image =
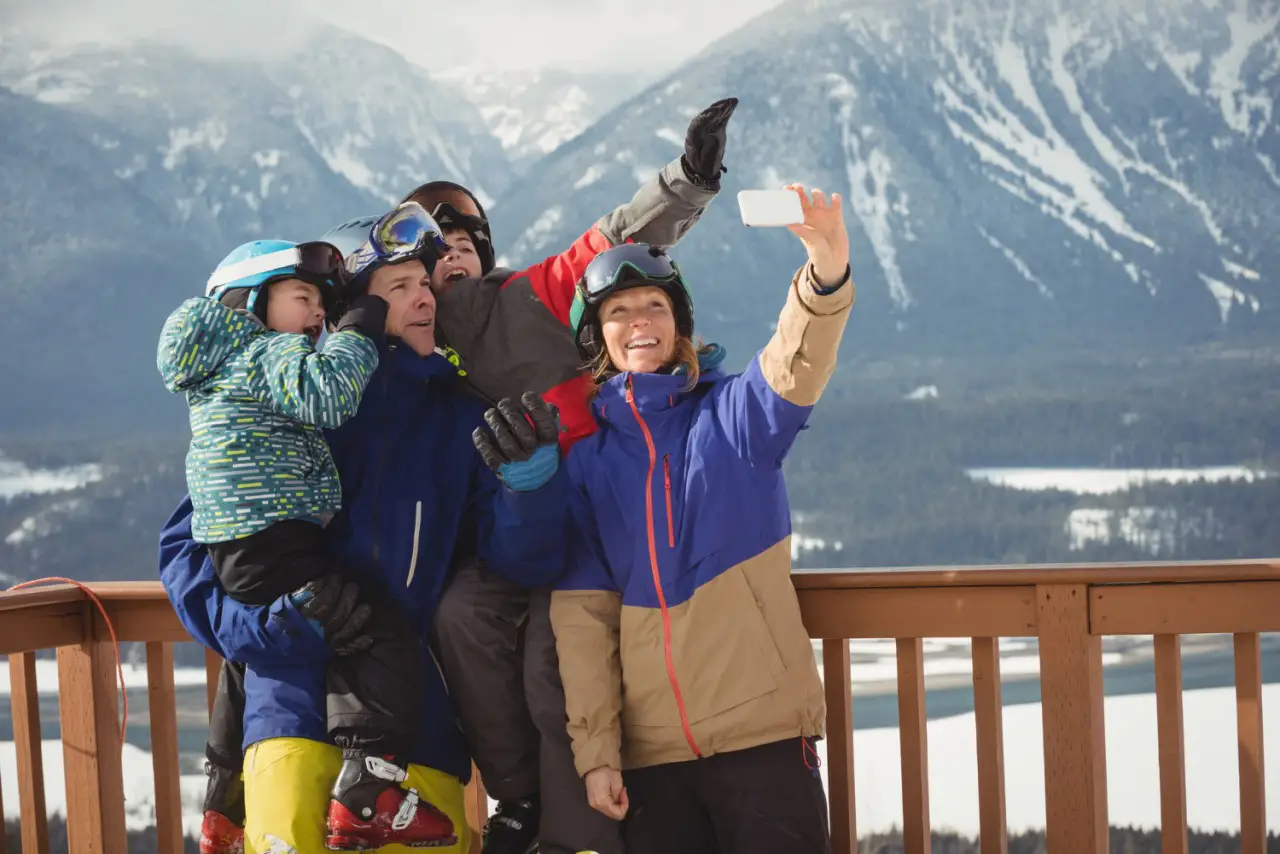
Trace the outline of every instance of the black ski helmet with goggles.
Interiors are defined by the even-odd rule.
[[[404,197],[403,202],[416,202],[426,209],[443,229],[460,229],[468,233],[476,249],[481,265],[481,275],[489,273],[495,267],[496,259],[490,226],[483,207],[474,193],[459,184],[444,180],[425,183]]]
[[[597,255],[588,265],[577,285],[570,313],[570,327],[580,354],[588,363],[597,358],[604,349],[599,312],[600,306],[610,297],[624,290],[640,287],[656,287],[662,289],[671,300],[678,335],[692,339],[694,330],[694,311],[692,299],[677,264],[659,247],[641,243],[628,243],[613,247]]]

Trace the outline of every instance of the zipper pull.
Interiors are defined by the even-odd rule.
[[[632,378],[629,372],[625,383],[626,391],[625,400],[630,405],[634,404],[634,399],[632,382]]]
[[[669,494],[671,486],[671,480],[669,460],[669,454],[664,454],[664,475],[665,487]]]

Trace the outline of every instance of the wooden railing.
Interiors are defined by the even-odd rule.
[[[923,854],[931,849],[923,638],[972,638],[981,845],[983,852],[1007,852],[999,638],[1036,637],[1039,646],[1048,850],[1054,854],[1097,854],[1108,850],[1101,637],[1108,635],[1154,635],[1163,852],[1186,854],[1187,840],[1180,634],[1230,633],[1234,639],[1242,853],[1265,854],[1266,832],[1259,632],[1280,631],[1280,560],[1209,563],[941,569],[804,573],[794,577],[808,631],[822,642],[828,713],[829,798],[835,854],[856,852],[850,639],[896,639],[904,842],[907,854]],[[56,648],[70,850],[76,853],[125,851],[125,821],[115,655],[106,622],[83,591],[67,586],[0,594],[0,654],[9,654],[23,854],[45,854],[48,848],[35,651]],[[120,642],[145,642],[158,839],[163,853],[183,851],[172,643],[189,640],[157,582],[93,584]],[[478,780],[468,793],[468,823],[477,829],[483,819],[485,797]],[[207,658],[211,700],[219,662]]]

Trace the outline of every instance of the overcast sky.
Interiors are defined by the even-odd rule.
[[[141,38],[180,42],[209,53],[251,57],[273,49],[282,50],[306,33],[308,19],[317,15],[389,46],[434,71],[462,64],[509,68],[554,68],[665,71],[782,0],[457,0],[451,4],[433,0],[112,0],[0,0],[0,23],[25,25],[56,41],[121,43]]]
[[[359,4],[342,0],[320,0],[318,5],[330,19],[391,46],[430,68],[480,62],[506,67],[538,67],[547,65],[585,69],[630,69],[673,66],[761,12],[778,4],[781,0],[472,0],[447,4],[436,1],[411,3],[406,0],[366,0]]]

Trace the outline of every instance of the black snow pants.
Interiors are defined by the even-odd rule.
[[[713,755],[707,758],[625,771],[623,775],[629,798],[629,811],[622,825],[627,854],[831,854],[827,804],[811,741],[807,746],[799,737],[750,748]]]
[[[374,609],[362,632],[374,640],[369,650],[331,659],[327,672],[328,729],[336,744],[342,748],[381,755],[399,755],[410,749],[417,712],[422,655],[420,633],[413,631],[395,606],[361,587],[361,599]],[[331,554],[318,524],[299,520],[285,520],[245,538],[209,545],[208,549],[221,584],[232,599],[248,605],[267,605],[326,574],[343,571]],[[243,665],[224,661],[211,718],[206,754],[211,763],[234,770],[241,769],[244,707]]]
[[[488,793],[499,802],[539,795],[541,806],[539,840],[541,854],[575,854],[580,851],[623,854],[620,825],[589,806],[583,782],[574,765],[554,637],[550,621],[550,591],[528,591],[507,581],[473,561],[461,567],[445,591],[433,628],[434,642],[460,718]]]

